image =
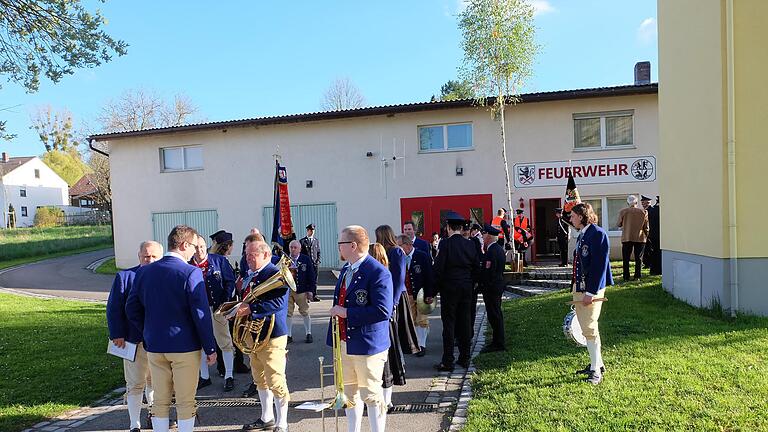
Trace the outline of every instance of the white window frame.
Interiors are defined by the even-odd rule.
[[[28,210],[27,206],[20,206],[20,211],[21,217],[29,217],[28,214]]]
[[[25,198],[28,196],[26,187],[20,187],[19,190],[19,196]]]
[[[590,196],[582,197],[582,200],[601,200],[601,214],[598,215],[600,224],[604,230],[608,233],[608,235],[613,237],[622,235],[622,229],[614,230],[610,230],[611,221],[608,220],[608,199],[622,199],[625,203],[626,207],[626,199],[628,195],[632,194],[639,197],[639,193],[635,192],[631,192],[623,195],[618,195],[614,194],[603,196]],[[638,201],[638,206],[640,205]]]
[[[573,152],[580,152],[631,149],[636,148],[635,143],[635,128],[634,109],[628,110],[613,111],[605,112],[583,113],[573,114],[572,118],[573,136]],[[606,141],[607,139],[606,118],[611,117],[623,117],[629,115],[632,119],[632,144],[628,145],[614,146],[608,146]],[[575,120],[600,118],[600,146],[580,148],[576,146],[576,131]]]
[[[203,145],[187,145],[183,146],[175,146],[163,147],[159,149],[159,154],[160,170],[162,173],[171,172],[177,172],[198,171],[204,169],[204,158],[202,154]],[[174,150],[177,149],[182,149],[182,169],[165,169],[164,150]],[[201,148],[201,159],[203,159],[203,166],[199,167],[188,168],[185,166],[185,157],[184,152],[190,148]]]
[[[472,122],[456,122],[454,123],[426,124],[417,126],[417,133],[416,140],[418,148],[418,153],[438,153],[445,152],[468,151],[474,150],[474,127]],[[448,148],[448,126],[469,125],[471,129],[470,139],[472,144],[468,147],[456,148]],[[443,149],[429,149],[425,150],[421,148],[420,136],[419,132],[421,128],[431,128],[434,127],[443,127]]]

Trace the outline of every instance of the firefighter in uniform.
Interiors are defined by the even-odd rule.
[[[525,258],[526,251],[530,245],[532,238],[530,223],[530,219],[523,214],[523,209],[516,209],[517,216],[513,219],[515,249],[522,255],[523,265],[527,266],[526,256]]]
[[[568,250],[569,232],[570,228],[569,223],[563,220],[562,208],[555,208],[555,214],[557,223],[556,234],[560,257],[560,266],[565,268],[568,264]]]

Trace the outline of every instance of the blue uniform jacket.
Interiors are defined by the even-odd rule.
[[[314,293],[316,289],[316,285],[315,268],[310,257],[304,254],[300,254],[297,260],[297,278],[296,283],[297,289],[297,293],[313,292]]]
[[[390,347],[389,322],[393,308],[393,297],[392,276],[387,268],[370,256],[366,256],[357,271],[353,274],[351,283],[347,288],[346,300],[343,306],[347,308],[346,331],[347,339],[346,344],[348,355],[371,355],[379,353]],[[334,304],[338,304],[339,291],[349,265],[348,263],[342,270],[336,285],[334,296]],[[332,347],[332,324],[328,326],[327,345]]]
[[[216,345],[213,334],[212,319],[201,270],[173,256],[166,256],[154,263],[139,268],[134,279],[134,286],[129,295],[126,305],[126,313],[130,322],[142,331],[146,351],[157,353],[179,353],[204,350],[206,354],[214,354]]]
[[[233,298],[235,289],[235,277],[234,272],[229,262],[224,256],[216,254],[207,254],[208,266],[207,276],[204,277],[209,305],[215,310],[223,303],[229,301]],[[194,265],[192,261],[189,263]]]
[[[271,337],[276,338],[287,334],[287,311],[289,291],[289,287],[285,286],[268,292],[259,297],[250,304],[251,314],[251,319],[258,319],[274,315],[275,322],[272,330]],[[274,264],[270,262],[253,278],[249,282],[252,289],[268,279],[279,271],[278,267]],[[263,339],[270,325],[270,319],[266,319],[262,332],[259,335],[259,339]]]
[[[574,255],[574,260],[578,259],[578,265],[576,269],[576,291],[581,292],[585,291],[596,294],[608,285],[613,285],[613,281],[610,266],[609,255],[610,247],[608,235],[603,228],[593,224],[583,231],[580,239],[577,243],[574,254],[579,254],[577,259]],[[583,287],[579,282],[584,282]]]
[[[428,254],[426,255],[431,257],[431,248],[429,244],[424,240],[418,237],[417,236],[414,240],[413,245],[414,248]]]
[[[415,299],[421,289],[425,289],[425,294],[433,292],[434,279],[432,269],[432,260],[430,255],[420,250],[414,250],[407,276],[410,280],[411,288],[414,299]]]
[[[389,270],[392,276],[393,294],[393,307],[399,303],[400,297],[406,290],[405,286],[406,258],[404,251],[399,247],[393,247],[387,251],[387,255],[389,263]]]
[[[129,342],[137,344],[143,340],[141,331],[128,320],[125,311],[125,307],[128,296],[133,286],[135,274],[139,267],[137,266],[126,270],[119,271],[116,275],[112,285],[108,300],[106,313],[110,339],[123,338]]]

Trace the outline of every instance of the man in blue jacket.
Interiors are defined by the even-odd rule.
[[[369,237],[364,227],[353,225],[343,229],[338,242],[340,255],[347,262],[340,273],[334,295],[334,305],[330,310],[331,320],[339,319],[344,390],[346,396],[355,403],[355,407],[346,409],[349,431],[360,431],[364,402],[367,407],[371,432],[381,432],[385,430],[387,408],[384,402],[382,387],[383,368],[387,358],[390,344],[389,321],[393,308],[393,290],[392,277],[388,269],[368,255]],[[332,324],[327,334],[327,345],[333,346]]]
[[[407,293],[411,296],[410,300],[411,312],[413,319],[420,351],[415,355],[422,358],[426,353],[426,342],[429,331],[428,315],[422,313],[417,306],[416,301],[419,291],[424,290],[423,296],[434,291],[433,287],[434,281],[432,270],[432,257],[421,250],[417,250],[412,243],[412,239],[406,235],[402,235],[397,237],[397,243],[404,251],[406,258],[406,273],[405,284]]]
[[[261,405],[261,417],[254,422],[243,426],[243,431],[273,430],[277,432],[286,432],[288,427],[287,415],[290,398],[285,375],[286,359],[287,329],[286,322],[289,287],[285,286],[264,293],[249,304],[245,303],[241,304],[237,311],[238,316],[250,315],[251,319],[266,319],[260,334],[254,336],[261,340],[270,337],[265,347],[250,354],[252,376],[257,388]],[[253,235],[246,239],[245,255],[249,269],[243,283],[244,297],[250,291],[280,271],[271,261],[272,257],[271,248],[266,242],[259,240]],[[271,335],[267,333],[274,320]],[[276,412],[276,418],[273,410],[273,402]]]
[[[163,253],[162,245],[153,241],[145,241],[140,244],[138,253],[139,265],[126,270],[119,271],[115,278],[108,298],[107,309],[107,322],[111,341],[119,348],[125,348],[125,342],[129,342],[137,345],[135,361],[123,360],[124,374],[126,382],[126,399],[131,432],[139,432],[141,427],[140,420],[140,413],[142,405],[142,391],[146,396],[148,406],[152,405],[154,397],[148,365],[147,353],[142,342],[143,338],[140,330],[130,323],[125,312],[125,306],[127,298],[132,289],[136,271],[141,267],[149,264],[161,258]]]
[[[598,321],[606,286],[613,284],[609,258],[610,246],[608,236],[604,229],[597,225],[598,218],[589,203],[580,203],[573,207],[570,217],[571,224],[581,231],[578,238],[574,255],[573,300],[578,302],[575,306],[575,310],[579,324],[585,337],[590,358],[590,364],[575,373],[587,375],[586,381],[594,385],[601,384],[605,369],[601,353],[601,342],[598,327]]]
[[[309,313],[309,305],[313,298],[313,294],[316,290],[316,277],[315,268],[310,257],[301,253],[302,247],[301,243],[297,240],[292,240],[289,245],[289,256],[296,281],[296,292],[289,290],[288,313],[288,343],[292,343],[292,320],[294,311],[297,305],[300,315],[302,316],[305,330],[305,343],[313,343],[313,338],[311,332],[311,317]]]
[[[234,348],[229,328],[229,322],[224,316],[213,314],[223,303],[231,300],[234,295],[235,283],[234,273],[229,262],[224,256],[216,254],[209,254],[207,250],[207,243],[203,237],[198,237],[194,255],[189,263],[201,269],[205,283],[207,296],[212,317],[214,337],[223,357],[225,385],[224,392],[230,392],[234,386],[233,374],[234,354]],[[201,359],[200,378],[198,384],[198,390],[211,384],[208,366],[203,358]],[[203,351],[202,356],[207,356]]]
[[[429,244],[425,241],[417,236],[414,222],[409,220],[404,223],[402,229],[403,235],[404,235],[411,239],[412,244],[414,248],[423,252],[427,254],[427,256],[431,257],[431,249]]]
[[[167,432],[169,428],[169,411],[172,398],[175,393],[179,432],[193,431],[196,413],[195,395],[200,364],[200,349],[204,350],[209,365],[215,363],[216,357],[211,315],[201,270],[187,263],[194,253],[198,235],[193,228],[181,224],[173,228],[168,237],[168,253],[154,264],[138,268],[134,281],[134,287],[129,294],[125,310],[130,322],[142,332],[155,392],[154,404],[151,409],[153,430],[157,432]]]

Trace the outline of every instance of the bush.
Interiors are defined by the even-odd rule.
[[[35,227],[50,227],[57,226],[61,225],[61,219],[62,211],[54,207],[41,207],[37,209],[36,214],[34,219],[34,223]]]

